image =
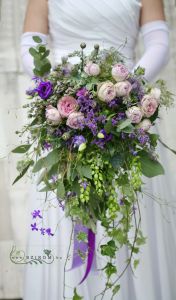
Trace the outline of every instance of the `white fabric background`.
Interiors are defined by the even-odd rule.
[[[28,215],[26,198],[27,200],[29,182],[27,178],[12,187],[12,182],[16,175],[16,170],[15,166],[17,158],[16,155],[9,155],[9,151],[18,144],[18,137],[14,134],[14,130],[18,129],[25,121],[24,111],[20,108],[25,102],[25,88],[29,85],[29,80],[22,72],[19,54],[19,41],[21,33],[26,3],[26,0],[0,0],[1,7],[0,32],[0,97],[1,101],[0,110],[0,271],[0,298],[16,298],[22,296],[22,283],[23,279],[21,267],[12,264],[9,259],[9,254],[13,244],[24,249],[26,240],[26,231]],[[176,36],[175,32],[176,20],[176,7],[174,7],[174,0],[165,1],[167,19],[170,25],[171,37],[171,59],[168,65],[159,77],[166,78],[169,88],[176,93],[175,83],[176,79],[175,65],[176,61]],[[176,111],[176,107],[167,112],[163,112],[159,130],[162,138],[167,144],[176,149],[176,123],[175,119]],[[165,242],[168,246],[168,251],[174,251],[176,243],[176,235],[173,227],[175,218],[174,213],[169,211],[163,206],[163,224],[172,224],[163,227],[166,233],[165,238]],[[171,154],[167,152],[164,164],[166,164],[170,174],[174,174],[171,179],[172,184],[172,193],[176,194],[176,158]],[[164,262],[161,268],[164,275],[165,269]],[[138,47],[138,57],[141,52],[141,47]],[[174,263],[168,267],[172,268],[176,265]],[[151,252],[150,262],[153,261]],[[175,207],[176,204],[172,203]]]

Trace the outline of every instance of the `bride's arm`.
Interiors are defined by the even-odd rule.
[[[32,38],[35,35],[40,36],[41,39],[43,44],[47,44],[48,24],[48,5],[47,0],[29,0],[28,3],[25,19],[24,24],[23,33],[21,37],[21,54],[23,66],[25,71],[28,75],[33,76],[33,59],[31,55],[29,53],[29,48],[36,45]]]
[[[165,66],[168,61],[169,57],[169,33],[165,18],[162,0],[142,0],[142,5],[140,21],[140,26],[141,26],[140,30],[143,37],[145,50],[143,55],[137,63],[134,68],[135,70],[139,66],[144,67],[146,71],[145,72],[145,76],[149,81],[153,80],[158,73],[159,73],[163,66]]]

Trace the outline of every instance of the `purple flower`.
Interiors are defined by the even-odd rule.
[[[139,101],[143,98],[144,94],[144,89],[142,85],[139,81],[138,79],[134,78],[129,78],[128,80],[132,85],[132,91],[137,97]]]
[[[86,138],[85,140],[84,136],[80,135],[75,136],[73,137],[73,141],[74,147],[78,147],[82,144],[86,142]]]
[[[39,96],[43,99],[47,99],[52,93],[53,89],[52,85],[50,81],[41,81],[37,89],[38,93]]]
[[[88,185],[89,184],[85,181],[81,183],[81,185],[84,189],[85,191],[86,189]]]
[[[34,96],[37,91],[39,91],[37,89],[41,79],[39,77],[35,76],[32,78],[32,86],[28,88],[30,89],[26,90],[26,94],[30,96]]]
[[[45,235],[45,228],[40,228],[40,231],[42,235]]]
[[[103,128],[101,131],[100,129],[100,134],[101,132],[104,136],[104,138],[102,138],[96,139],[92,141],[92,144],[96,144],[99,148],[103,149],[106,143],[107,143],[112,139],[113,135],[111,134],[107,134],[105,130]]]
[[[39,213],[41,213],[40,210],[34,210],[32,213],[33,219],[38,218],[36,217],[42,218],[41,214]]]
[[[120,206],[123,206],[124,204],[124,199],[122,197],[119,202]]]
[[[38,231],[37,224],[35,223],[33,224],[31,224],[32,231]]]
[[[54,236],[53,232],[52,234],[51,232],[51,228],[46,229],[45,231],[48,235],[49,236]]]
[[[88,90],[84,87],[82,88],[81,89],[77,91],[76,96],[78,97],[83,96],[84,97],[88,95],[89,95],[89,94]]]
[[[136,151],[132,148],[130,148],[130,153],[134,156],[136,156],[138,152]]]
[[[56,183],[58,179],[58,175],[56,174],[55,174],[51,176],[51,179],[52,183]]]
[[[115,108],[119,106],[119,104],[121,104],[123,100],[120,96],[119,98],[116,98],[112,100],[108,103],[108,106],[111,108]]]
[[[48,151],[52,148],[52,144],[47,142],[48,141],[44,141],[43,144],[43,148]]]
[[[126,139],[127,135],[126,133],[122,132],[121,135],[121,137],[124,141]]]
[[[139,140],[140,144],[144,145],[150,141],[150,140],[149,136],[145,134],[146,135],[140,135],[138,138],[138,142]]]
[[[133,133],[129,133],[128,137],[131,139],[135,139],[136,135]]]

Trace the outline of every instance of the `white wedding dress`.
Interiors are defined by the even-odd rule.
[[[101,47],[107,48],[111,46],[118,48],[126,57],[129,68],[133,67],[135,59],[135,55],[134,51],[138,36],[139,30],[140,1],[133,0],[48,0],[49,10],[49,28],[53,52],[56,63],[60,61],[61,57],[74,50],[79,49],[81,41],[87,44],[86,51],[90,51],[93,47],[93,45],[98,43]],[[144,197],[141,201],[142,221],[142,227],[145,235],[148,236],[147,243],[142,249],[140,255],[140,263],[134,275],[129,267],[120,281],[121,289],[114,299],[119,300],[172,300],[176,299],[176,291],[174,279],[176,272],[171,268],[175,258],[174,251],[174,245],[171,245],[168,236],[174,229],[174,223],[168,223],[162,215],[159,205],[154,201],[148,197]],[[64,264],[68,249],[71,230],[71,220],[64,218],[64,213],[57,203],[52,194],[49,202],[45,203],[44,214],[48,227],[54,229],[59,221],[59,225],[53,237],[42,236],[39,232],[29,232],[27,251],[28,255],[42,255],[44,249],[52,250],[55,257],[53,264],[32,265],[28,264],[25,268],[25,277],[24,300],[64,300],[63,293]],[[89,275],[86,281],[77,287],[78,294],[82,295],[84,300],[93,300],[95,295],[103,290],[105,281],[103,277],[93,271]],[[152,193],[161,197],[166,200],[171,201],[174,197],[174,192],[168,182],[167,173],[165,177],[156,178],[146,185],[145,189]],[[73,287],[79,283],[83,276],[85,271],[85,265],[66,273],[66,284],[65,299],[72,299],[73,293]],[[44,201],[44,197],[43,193],[36,192],[36,186],[34,182],[30,197],[30,210],[38,209],[42,209]],[[127,251],[124,247],[118,256],[117,261],[117,267],[120,271],[124,265],[123,263],[127,256]],[[97,230],[97,245],[103,235],[103,230],[98,223]],[[105,266],[103,260],[99,258],[99,254],[97,254],[97,268]],[[165,210],[169,221],[173,218],[171,210]],[[165,161],[166,154],[165,150],[162,150],[162,161]],[[109,292],[104,299],[108,300],[112,299]],[[67,267],[68,270],[71,264],[71,258]]]

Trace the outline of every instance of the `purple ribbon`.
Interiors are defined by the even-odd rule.
[[[80,224],[76,224],[74,228],[74,243],[73,258],[71,270],[83,264],[84,262],[80,255],[79,256],[79,252],[84,255],[86,256],[87,255],[87,264],[85,274],[79,284],[83,283],[83,282],[87,277],[93,266],[94,270],[96,264],[94,255],[95,251],[95,235],[92,230]],[[88,240],[88,242],[78,241],[77,239],[77,235],[80,231],[86,233]]]

